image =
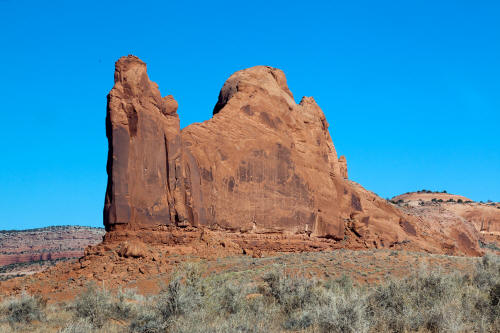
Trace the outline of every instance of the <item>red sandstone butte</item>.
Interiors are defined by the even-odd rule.
[[[453,236],[438,231],[428,234],[418,218],[405,213],[383,199],[347,179],[347,164],[344,156],[339,159],[328,130],[328,123],[323,112],[312,97],[305,97],[297,104],[282,71],[268,66],[258,66],[235,72],[223,85],[211,119],[180,130],[177,103],[172,96],[162,97],[157,85],[149,80],[145,63],[135,56],[127,56],[116,61],[115,84],[108,97],[106,125],[109,148],[107,169],[108,179],[104,211],[104,224],[107,230],[106,241],[122,241],[134,236],[145,242],[182,243],[188,236],[179,238],[172,228],[181,228],[192,233],[207,230],[221,234],[243,248],[282,250],[286,251],[342,247],[361,248],[399,248],[474,255],[481,253],[473,235],[460,233],[460,241]]]

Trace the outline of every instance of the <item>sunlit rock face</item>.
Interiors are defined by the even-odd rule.
[[[344,156],[338,157],[328,130],[328,124],[322,111],[312,97],[303,97],[300,103],[296,103],[282,71],[268,66],[258,66],[235,72],[223,85],[211,119],[201,123],[195,123],[180,131],[177,103],[172,96],[162,97],[156,84],[149,80],[144,63],[135,56],[127,56],[116,61],[115,84],[108,97],[106,128],[109,143],[108,178],[104,211],[104,224],[108,232],[107,239],[119,239],[109,233],[116,232],[146,230],[152,231],[167,227],[210,229],[230,234],[253,235],[253,246],[258,247],[260,238],[254,235],[281,235],[288,237],[305,237],[304,242],[322,242],[356,248],[381,247],[401,247],[441,252],[440,239],[424,234],[415,218],[404,213],[374,194],[347,179],[347,164]],[[150,232],[145,238],[155,241]],[[160,236],[168,243],[168,236]],[[452,251],[461,252],[459,246]]]
[[[115,84],[108,96],[108,102],[106,122],[106,129],[109,145],[108,162],[107,166],[108,178],[104,211],[104,225],[109,229],[118,225],[124,225],[131,228],[153,227],[157,225],[179,223],[186,220],[184,202],[185,198],[184,181],[182,177],[182,150],[179,121],[177,113],[177,103],[171,95],[162,98],[157,85],[149,80],[146,71],[146,65],[135,56],[122,57],[116,64],[115,75]]]

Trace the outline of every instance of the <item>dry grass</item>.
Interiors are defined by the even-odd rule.
[[[405,265],[419,268],[409,274],[388,278],[383,282],[363,283],[364,275],[387,274],[386,260],[393,262],[409,260],[408,254],[386,253],[382,260],[374,260],[380,253],[374,252],[364,256],[342,257],[336,254],[338,260],[334,260],[331,253],[315,254],[306,253],[259,259],[245,258],[229,258],[213,262],[190,263],[182,265],[157,294],[143,297],[130,290],[114,292],[91,285],[69,304],[53,304],[47,307],[39,298],[27,296],[23,298],[5,300],[0,307],[1,315],[0,331],[41,332],[283,332],[500,332],[500,259],[492,254],[477,260],[468,273],[454,269],[443,256],[437,256],[442,266],[419,267],[414,264],[417,260],[407,261]],[[342,275],[327,273],[344,266]],[[225,266],[224,270],[214,270],[214,266]],[[348,270],[344,267],[349,260],[352,266]],[[364,257],[374,257],[367,262]]]

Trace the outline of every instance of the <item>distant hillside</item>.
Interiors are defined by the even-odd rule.
[[[420,217],[423,224],[428,224],[431,231],[433,227],[439,226],[438,228],[444,229],[448,228],[450,233],[459,235],[464,231],[463,226],[466,226],[472,232],[476,231],[479,235],[479,241],[482,248],[486,250],[492,250],[500,254],[500,203],[491,201],[487,202],[475,202],[464,196],[442,192],[423,191],[410,192],[393,197],[390,201],[404,211],[409,214]]]
[[[397,201],[401,200],[406,201],[411,200],[415,200],[432,201],[432,199],[447,201],[456,201],[460,200],[463,202],[472,202],[474,201],[464,196],[453,194],[447,193],[446,191],[440,192],[435,192],[427,190],[423,190],[415,192],[410,192],[393,197],[391,201]]]
[[[46,267],[52,265],[56,262],[66,260],[83,256],[84,249],[89,245],[95,245],[102,241],[102,238],[105,232],[103,228],[99,228],[79,226],[52,226],[43,228],[20,230],[0,230],[0,279],[6,279],[13,276],[30,274],[42,270]]]

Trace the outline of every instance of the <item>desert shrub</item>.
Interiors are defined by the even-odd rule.
[[[171,325],[181,316],[195,313],[199,310],[205,294],[204,281],[200,277],[201,273],[197,265],[191,264],[186,264],[173,276],[167,286],[164,286],[158,295],[150,301],[152,303],[149,309],[141,311],[131,322],[130,327],[131,332],[155,332],[164,331],[167,327]]]
[[[317,326],[320,332],[367,332],[370,326],[368,319],[367,321],[366,301],[365,297],[357,293],[343,294],[337,295],[332,292],[329,296],[329,301],[319,309],[317,321]]]
[[[500,282],[500,257],[492,254],[487,254],[482,257],[481,261],[477,263],[475,272],[473,282],[476,287],[481,289],[488,288],[494,285],[495,283]]]
[[[313,327],[321,332],[366,332],[369,327],[366,317],[366,305],[365,299],[362,295],[363,289],[355,287],[351,279],[345,275],[337,279],[331,279],[321,283],[313,279],[288,274],[283,271],[274,271],[267,274],[264,278],[268,288],[268,295],[276,301],[283,318],[282,327],[288,330],[301,330]]]
[[[462,199],[458,199],[457,202],[458,203],[463,203],[463,200]]]
[[[472,275],[450,274],[422,269],[403,279],[392,279],[381,285],[370,287],[357,287],[347,275],[322,282],[296,274],[292,274],[278,267],[264,275],[262,285],[251,290],[226,277],[222,279],[202,278],[192,270],[184,270],[174,278],[163,292],[155,298],[151,305],[133,320],[130,330],[134,332],[263,332],[286,331],[341,332],[411,332],[415,331],[436,332],[461,332],[470,331],[495,332],[499,324],[500,274],[497,256],[490,255],[483,258]]]
[[[109,313],[110,317],[120,320],[126,320],[131,318],[134,314],[135,309],[133,305],[131,304],[130,300],[136,300],[138,297],[134,290],[129,290],[131,289],[125,290],[119,289],[116,295],[113,299],[109,306]]]
[[[344,273],[340,278],[334,279],[330,279],[325,282],[324,285],[326,289],[336,294],[341,294],[350,295],[354,289],[354,285],[352,279]],[[395,251],[392,251],[395,255],[399,254]]]
[[[276,266],[258,280],[246,281],[246,275],[232,272],[205,276],[197,265],[185,265],[174,274],[158,295],[146,298],[138,296],[131,290],[120,291],[115,295],[92,284],[74,300],[70,308],[73,312],[72,322],[68,323],[65,315],[56,326],[60,333],[101,332],[120,332],[128,328],[129,332],[153,333],[166,332],[246,332],[402,332],[498,332],[500,325],[500,257],[490,254],[480,259],[472,272],[451,274],[422,268],[402,279],[387,279],[384,284],[357,286],[348,275],[323,281],[308,277],[304,273],[284,269],[284,266]],[[33,311],[14,311],[10,300],[0,304],[0,321],[7,323],[8,313],[33,313]],[[24,323],[45,318],[42,312],[28,318]],[[21,308],[33,309],[27,301]],[[44,303],[40,301],[39,308],[43,308]],[[11,322],[23,322],[17,318]],[[51,308],[47,308],[46,312],[50,314]],[[119,319],[118,323],[109,319]]]
[[[318,283],[316,280],[298,276],[292,276],[284,271],[274,270],[274,271],[267,273],[263,278],[268,288],[268,294],[274,298],[278,302],[285,313],[290,313],[298,309],[304,308],[307,306],[319,304],[321,298],[320,291],[317,287]]]
[[[197,265],[189,264],[176,274],[166,288],[161,291],[157,298],[156,305],[156,309],[165,321],[168,321],[171,316],[182,315],[193,311],[200,306],[205,292],[204,290],[203,281],[200,277],[201,273]]]
[[[479,241],[479,246],[482,248],[487,248],[495,251],[499,251],[500,253],[500,247],[494,242],[490,243],[486,243],[480,240]]]
[[[367,312],[370,318],[372,330],[379,331],[398,332],[426,330],[432,332],[455,332],[472,331],[495,332],[499,322],[498,318],[500,314],[496,301],[497,297],[497,285],[500,275],[500,268],[498,256],[486,255],[478,265],[472,277],[462,274],[445,274],[441,272],[423,270],[401,280],[394,280],[375,288],[368,297]]]
[[[142,307],[135,318],[133,318],[129,327],[131,332],[259,332],[277,331],[273,328],[279,314],[275,305],[267,301],[263,295],[254,292],[254,297],[248,299],[244,296],[250,291],[233,281],[229,281],[229,277],[217,278],[210,277],[202,278],[199,268],[195,265],[186,265],[173,275],[168,285],[163,288],[159,295],[147,301],[150,305],[148,308]]]
[[[225,312],[230,314],[234,314],[241,310],[242,302],[243,302],[242,298],[242,294],[238,287],[233,284],[227,284],[222,287],[222,290],[218,300],[218,304],[220,311]]]
[[[238,307],[238,311],[232,314],[224,313],[211,323],[210,328],[206,332],[243,332],[247,333],[256,332],[271,332],[282,331],[281,318],[281,312],[276,303],[271,302],[262,295],[254,298],[246,299],[245,297],[239,298]],[[246,291],[242,289],[243,294],[239,295],[243,295]]]
[[[289,274],[283,269],[276,269],[264,275],[263,279],[267,287],[264,293],[276,302],[282,313],[284,319],[283,326],[286,329],[297,330],[304,329],[312,325],[314,321],[312,309],[322,303],[324,295],[322,294],[322,290],[316,280]]]
[[[59,333],[85,333],[92,332],[94,328],[93,324],[87,319],[79,319],[78,321],[69,323],[69,324],[59,331]]]
[[[69,307],[74,313],[77,318],[86,320],[94,327],[101,328],[107,320],[111,316],[112,298],[110,293],[105,288],[99,288],[93,283],[87,286],[86,290],[81,293],[76,297],[74,303]]]
[[[46,306],[46,301],[40,297],[24,294],[19,297],[6,300],[1,306],[0,312],[5,321],[7,321],[12,327],[18,325],[29,324],[36,320],[41,321],[44,317],[44,310]]]
[[[72,326],[68,329],[78,330],[80,327],[84,327],[88,324],[95,328],[101,328],[109,319],[122,320],[127,320],[135,317],[135,306],[129,301],[137,297],[133,290],[128,290],[124,291],[120,289],[116,295],[112,295],[109,291],[104,288],[100,288],[91,282],[84,291],[79,294],[69,308],[73,313],[79,326]]]
[[[165,332],[167,324],[158,314],[154,309],[150,309],[143,306],[141,310],[131,322],[129,328],[130,332],[145,333],[156,333]]]
[[[442,275],[433,273],[420,274],[398,281],[392,281],[385,285],[378,286],[369,297],[368,303],[368,307],[373,326],[382,331],[398,332],[411,331],[416,331],[423,328],[433,332],[441,331],[442,313],[440,310],[447,299],[448,287],[447,283]]]

